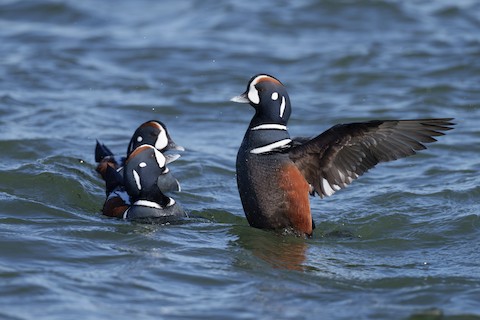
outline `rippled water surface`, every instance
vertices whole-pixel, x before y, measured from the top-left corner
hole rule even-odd
[[[0,7],[0,319],[10,319],[376,319],[480,319],[480,102],[480,3],[476,1],[318,1],[314,0],[284,1],[65,1],[3,0]],[[243,92],[250,76],[260,72],[272,73],[286,84],[294,107],[289,127],[292,135],[316,135],[335,123],[372,119],[455,117],[456,128],[419,155],[380,166],[329,199],[312,199],[313,215],[317,225],[313,238],[305,240],[249,228],[241,207],[235,180],[235,156],[254,109],[229,102],[230,97]],[[124,154],[131,134],[140,123],[154,118],[166,122],[175,141],[187,149],[171,167],[184,189],[174,198],[197,217],[178,225],[149,225],[114,220],[99,215],[104,198],[104,185],[94,171],[93,150],[97,137],[119,154]]]

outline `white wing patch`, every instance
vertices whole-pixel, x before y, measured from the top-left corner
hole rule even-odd
[[[332,184],[332,185],[324,178],[322,178],[320,183],[322,191],[323,191],[325,197],[326,196],[330,196],[334,194],[335,192],[340,190],[341,188],[341,186],[336,184]],[[323,197],[322,194],[321,196]]]
[[[321,183],[321,185],[322,189],[326,196],[330,196],[334,194],[335,192],[334,188],[333,190],[329,183],[325,178],[322,178]]]
[[[336,192],[350,184],[354,179],[358,178],[358,174],[354,172],[349,171],[348,169],[346,173],[345,173],[340,170],[337,170],[337,173],[340,179],[340,181],[336,181],[339,183],[330,183],[327,179],[323,178],[321,178],[320,184],[321,192],[319,193],[321,198],[333,195]]]

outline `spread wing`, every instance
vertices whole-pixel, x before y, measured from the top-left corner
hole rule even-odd
[[[289,150],[289,155],[310,184],[321,197],[329,196],[348,185],[353,181],[378,163],[395,160],[415,154],[417,150],[427,149],[423,144],[437,141],[432,137],[444,135],[443,131],[453,129],[452,118],[443,118],[441,119],[402,120],[378,120],[367,122],[336,125],[313,139],[307,141],[303,138],[296,139]]]

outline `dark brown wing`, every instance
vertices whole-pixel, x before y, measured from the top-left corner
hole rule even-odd
[[[429,143],[437,140],[432,137],[444,135],[443,131],[452,129],[452,118],[443,118],[441,119],[400,120],[378,120],[361,123],[340,124],[333,127],[316,137],[305,142],[303,138],[299,139],[297,143],[292,143],[292,147],[289,151],[289,155],[306,179],[321,197],[329,196],[347,185],[380,162],[390,161],[409,156],[415,154],[417,150],[427,149],[423,143]]]

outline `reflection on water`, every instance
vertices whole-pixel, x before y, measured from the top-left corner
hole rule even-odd
[[[233,227],[231,232],[237,236],[236,244],[249,251],[256,257],[261,259],[271,265],[272,267],[277,268],[301,271],[305,270],[304,264],[308,247],[308,243],[305,239],[289,235],[287,236],[270,231],[265,231],[251,228],[239,227]]]

